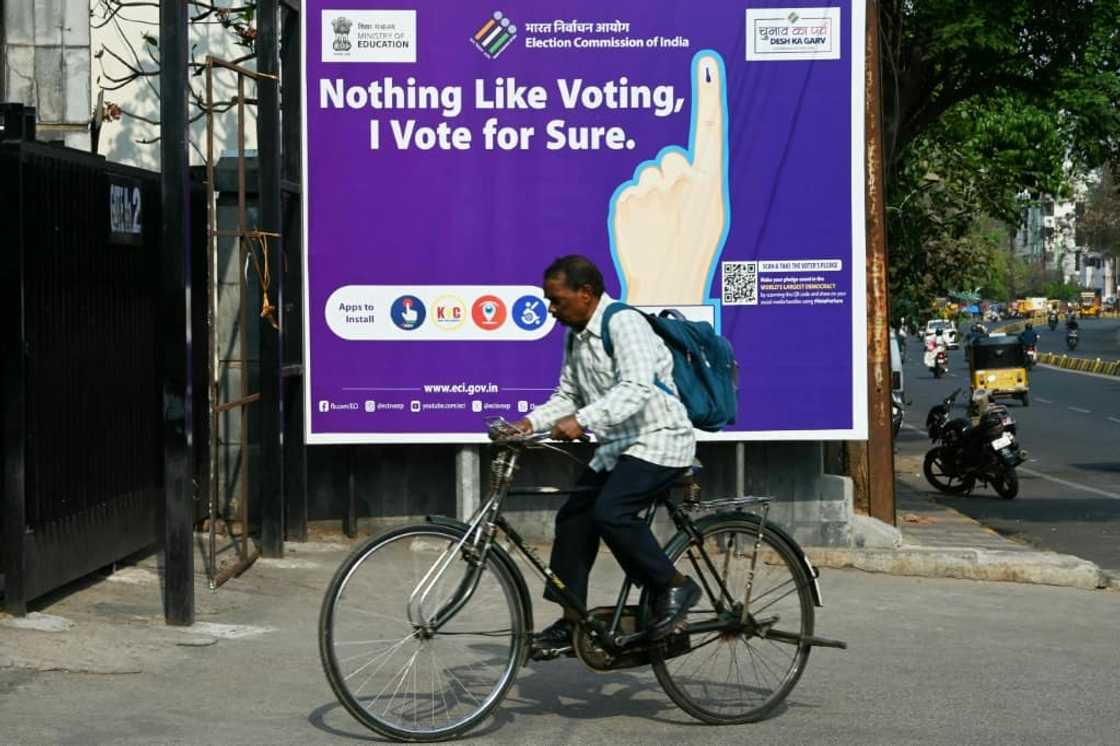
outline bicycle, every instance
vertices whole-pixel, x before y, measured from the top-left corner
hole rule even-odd
[[[512,487],[519,458],[529,449],[546,448],[570,455],[545,441],[546,435],[521,435],[502,419],[488,420],[491,439],[501,447],[492,464],[489,495],[468,522],[430,515],[426,522],[393,530],[364,542],[339,566],[326,592],[319,620],[320,657],[329,683],[341,703],[360,723],[384,736],[400,740],[433,741],[459,737],[476,726],[502,701],[528,657],[533,622],[531,597],[521,571],[496,538],[501,532],[580,618],[574,633],[574,656],[594,671],[608,671],[650,665],[669,698],[692,717],[709,724],[736,724],[761,720],[783,701],[799,680],[813,646],[846,648],[846,643],[814,636],[814,609],[822,605],[816,570],[793,538],[766,518],[771,499],[752,496],[704,501],[691,474],[656,496],[644,519],[651,524],[658,507],[666,508],[678,530],[665,547],[672,562],[701,585],[705,596],[689,611],[685,627],[656,642],[646,642],[647,593],[644,589],[637,605],[628,605],[632,582],[625,579],[614,606],[586,609],[501,514],[503,501],[511,495],[575,493],[552,487]],[[695,512],[710,513],[693,521]]]

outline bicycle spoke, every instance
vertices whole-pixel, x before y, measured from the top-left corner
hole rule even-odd
[[[497,703],[513,681],[524,641],[522,611],[514,576],[491,555],[470,586],[463,585],[473,571],[462,558],[439,549],[456,544],[457,529],[425,526],[400,529],[360,547],[335,575],[325,603],[320,632],[328,680],[349,712],[370,728],[398,740],[442,740],[469,729]],[[456,614],[433,638],[390,611],[406,608],[410,598],[417,598],[426,591],[423,609],[411,608],[414,614],[458,604]],[[370,637],[372,628],[398,625],[408,632],[399,638]],[[433,566],[431,559],[438,555],[451,562],[421,584]],[[416,557],[418,545],[425,556]]]
[[[678,705],[705,722],[718,723],[747,722],[761,718],[783,699],[799,676],[808,648],[804,646],[789,647],[773,640],[755,643],[758,637],[748,640],[730,628],[691,639],[689,648],[667,660],[658,660],[654,650],[654,671],[665,690]],[[748,578],[753,574],[750,615],[757,620],[761,611],[777,612],[784,630],[798,638],[812,632],[812,602],[796,554],[781,540],[764,533],[760,540],[757,526],[729,515],[723,527],[717,521],[705,527],[702,541],[687,542],[672,558],[681,573],[703,567],[708,580],[741,595],[730,600],[740,606],[745,598]],[[689,616],[690,624],[722,621],[722,615],[714,611],[693,609]],[[739,650],[740,641],[746,652]],[[767,620],[769,626],[777,620]]]

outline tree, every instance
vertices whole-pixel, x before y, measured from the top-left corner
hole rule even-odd
[[[136,138],[136,142],[147,146],[158,142],[158,104],[142,109],[121,99],[126,91],[132,93],[134,102],[139,100],[134,94],[140,89],[149,100],[159,101],[158,83],[160,71],[159,38],[152,32],[159,27],[150,17],[160,5],[156,0],[94,0],[90,10],[92,30],[112,29],[119,45],[103,44],[92,53],[99,68],[94,79],[103,100],[100,115],[103,122],[130,120],[153,125],[152,135]],[[213,50],[207,30],[217,27],[228,33],[221,41],[219,55],[234,49],[236,55],[230,62],[251,66],[255,60],[256,0],[184,0],[187,4],[193,40],[188,68],[194,79],[190,84],[191,124],[200,121],[208,111],[202,77],[205,71],[205,56]],[[232,95],[217,96],[209,110],[215,114],[229,111],[237,102]],[[192,146],[201,155],[197,145],[192,142]]]
[[[1105,255],[1105,261],[1112,261],[1112,277],[1117,278],[1117,271],[1120,267],[1120,185],[1116,176],[1120,171],[1120,164],[1114,163],[1101,170],[1101,177],[1097,184],[1090,190],[1081,223],[1081,228],[1088,245]],[[1106,293],[1111,289],[1105,288]]]
[[[978,221],[987,215],[1012,225],[1018,222],[1022,195],[1067,194],[1072,173],[1085,171],[1120,152],[1120,116],[1114,102],[1120,99],[1120,0],[1007,0],[987,4],[963,0],[885,0],[880,5],[885,155],[892,296],[898,309],[926,307],[933,296],[958,287],[959,274],[989,275],[1000,265],[989,244],[969,242]]]

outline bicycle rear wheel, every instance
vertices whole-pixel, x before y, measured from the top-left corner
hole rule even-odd
[[[796,684],[805,667],[812,646],[802,641],[813,633],[814,605],[808,573],[793,549],[781,537],[767,529],[762,534],[749,603],[749,623],[731,631],[690,631],[686,653],[671,641],[651,650],[652,666],[659,683],[676,704],[698,720],[714,724],[734,724],[761,720],[782,702]],[[746,517],[731,516],[711,522],[702,529],[703,548],[711,564],[705,561],[695,544],[682,541],[671,546],[668,554],[680,573],[692,576],[705,590],[704,598],[687,614],[690,630],[703,624],[738,618],[743,608],[752,559],[760,524]]]
[[[423,623],[454,598],[471,566],[455,549],[463,530],[437,525],[418,525],[399,529],[365,542],[338,568],[325,596],[319,620],[320,656],[327,679],[339,700],[352,715],[370,729],[390,738],[413,741],[437,741],[460,736],[478,724],[503,698],[524,658],[526,615],[512,572],[490,552],[476,587],[464,605],[438,630],[426,633]],[[410,608],[410,597],[432,567],[450,556],[450,562],[424,599]]]

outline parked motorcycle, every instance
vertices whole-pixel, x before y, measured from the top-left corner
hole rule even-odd
[[[1066,343],[1069,350],[1075,350],[1079,342],[1079,331],[1076,329],[1072,329],[1067,332],[1066,339]]]
[[[904,403],[912,403],[909,401],[904,401],[902,394],[898,391],[892,391],[891,396],[891,412],[892,436],[897,437],[899,431],[903,420],[904,408]]]
[[[1018,494],[1019,486],[1015,468],[1026,460],[1026,452],[1020,449],[1017,441],[1015,420],[1004,406],[990,402],[984,390],[977,390],[972,403],[978,414],[978,423],[974,426],[969,418],[951,418],[951,408],[962,389],[957,389],[940,404],[932,407],[927,416],[927,430],[933,446],[925,456],[923,469],[927,482],[945,494],[968,494],[973,490],[977,481],[990,486],[1003,498],[1012,499]]]

